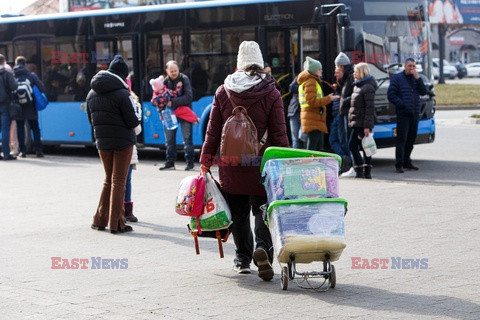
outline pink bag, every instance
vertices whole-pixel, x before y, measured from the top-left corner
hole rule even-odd
[[[205,191],[206,183],[204,174],[202,172],[197,176],[189,176],[183,179],[180,184],[178,191],[175,208],[176,213],[180,214],[180,215],[196,217],[196,222],[198,226],[200,226],[199,217],[203,212],[204,205],[205,201]],[[198,232],[201,233],[200,227]]]

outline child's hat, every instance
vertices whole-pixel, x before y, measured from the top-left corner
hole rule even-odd
[[[153,89],[158,90],[162,89],[164,85],[164,77],[162,76],[157,77],[159,78],[151,79],[149,82]]]

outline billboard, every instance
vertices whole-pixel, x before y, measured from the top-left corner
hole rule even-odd
[[[480,23],[480,0],[429,0],[429,8],[428,12],[430,21],[431,23],[462,24],[476,24]]]

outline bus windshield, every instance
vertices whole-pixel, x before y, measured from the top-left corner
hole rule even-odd
[[[424,75],[427,79],[431,79],[430,61],[430,54],[428,36],[428,25],[425,19],[425,7],[421,4],[413,2],[363,1],[363,15],[353,14],[352,24],[356,31],[362,35],[361,40],[356,45],[356,51],[352,52],[353,63],[362,61],[370,63],[373,75],[378,79],[385,78],[401,70],[406,58],[413,58],[417,63],[417,70]]]

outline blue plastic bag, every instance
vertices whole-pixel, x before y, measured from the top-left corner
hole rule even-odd
[[[48,103],[48,101],[45,94],[42,92],[41,92],[39,88],[35,85],[32,90],[33,90],[33,92],[35,100],[35,104],[37,111],[41,111],[45,109],[47,107]]]

